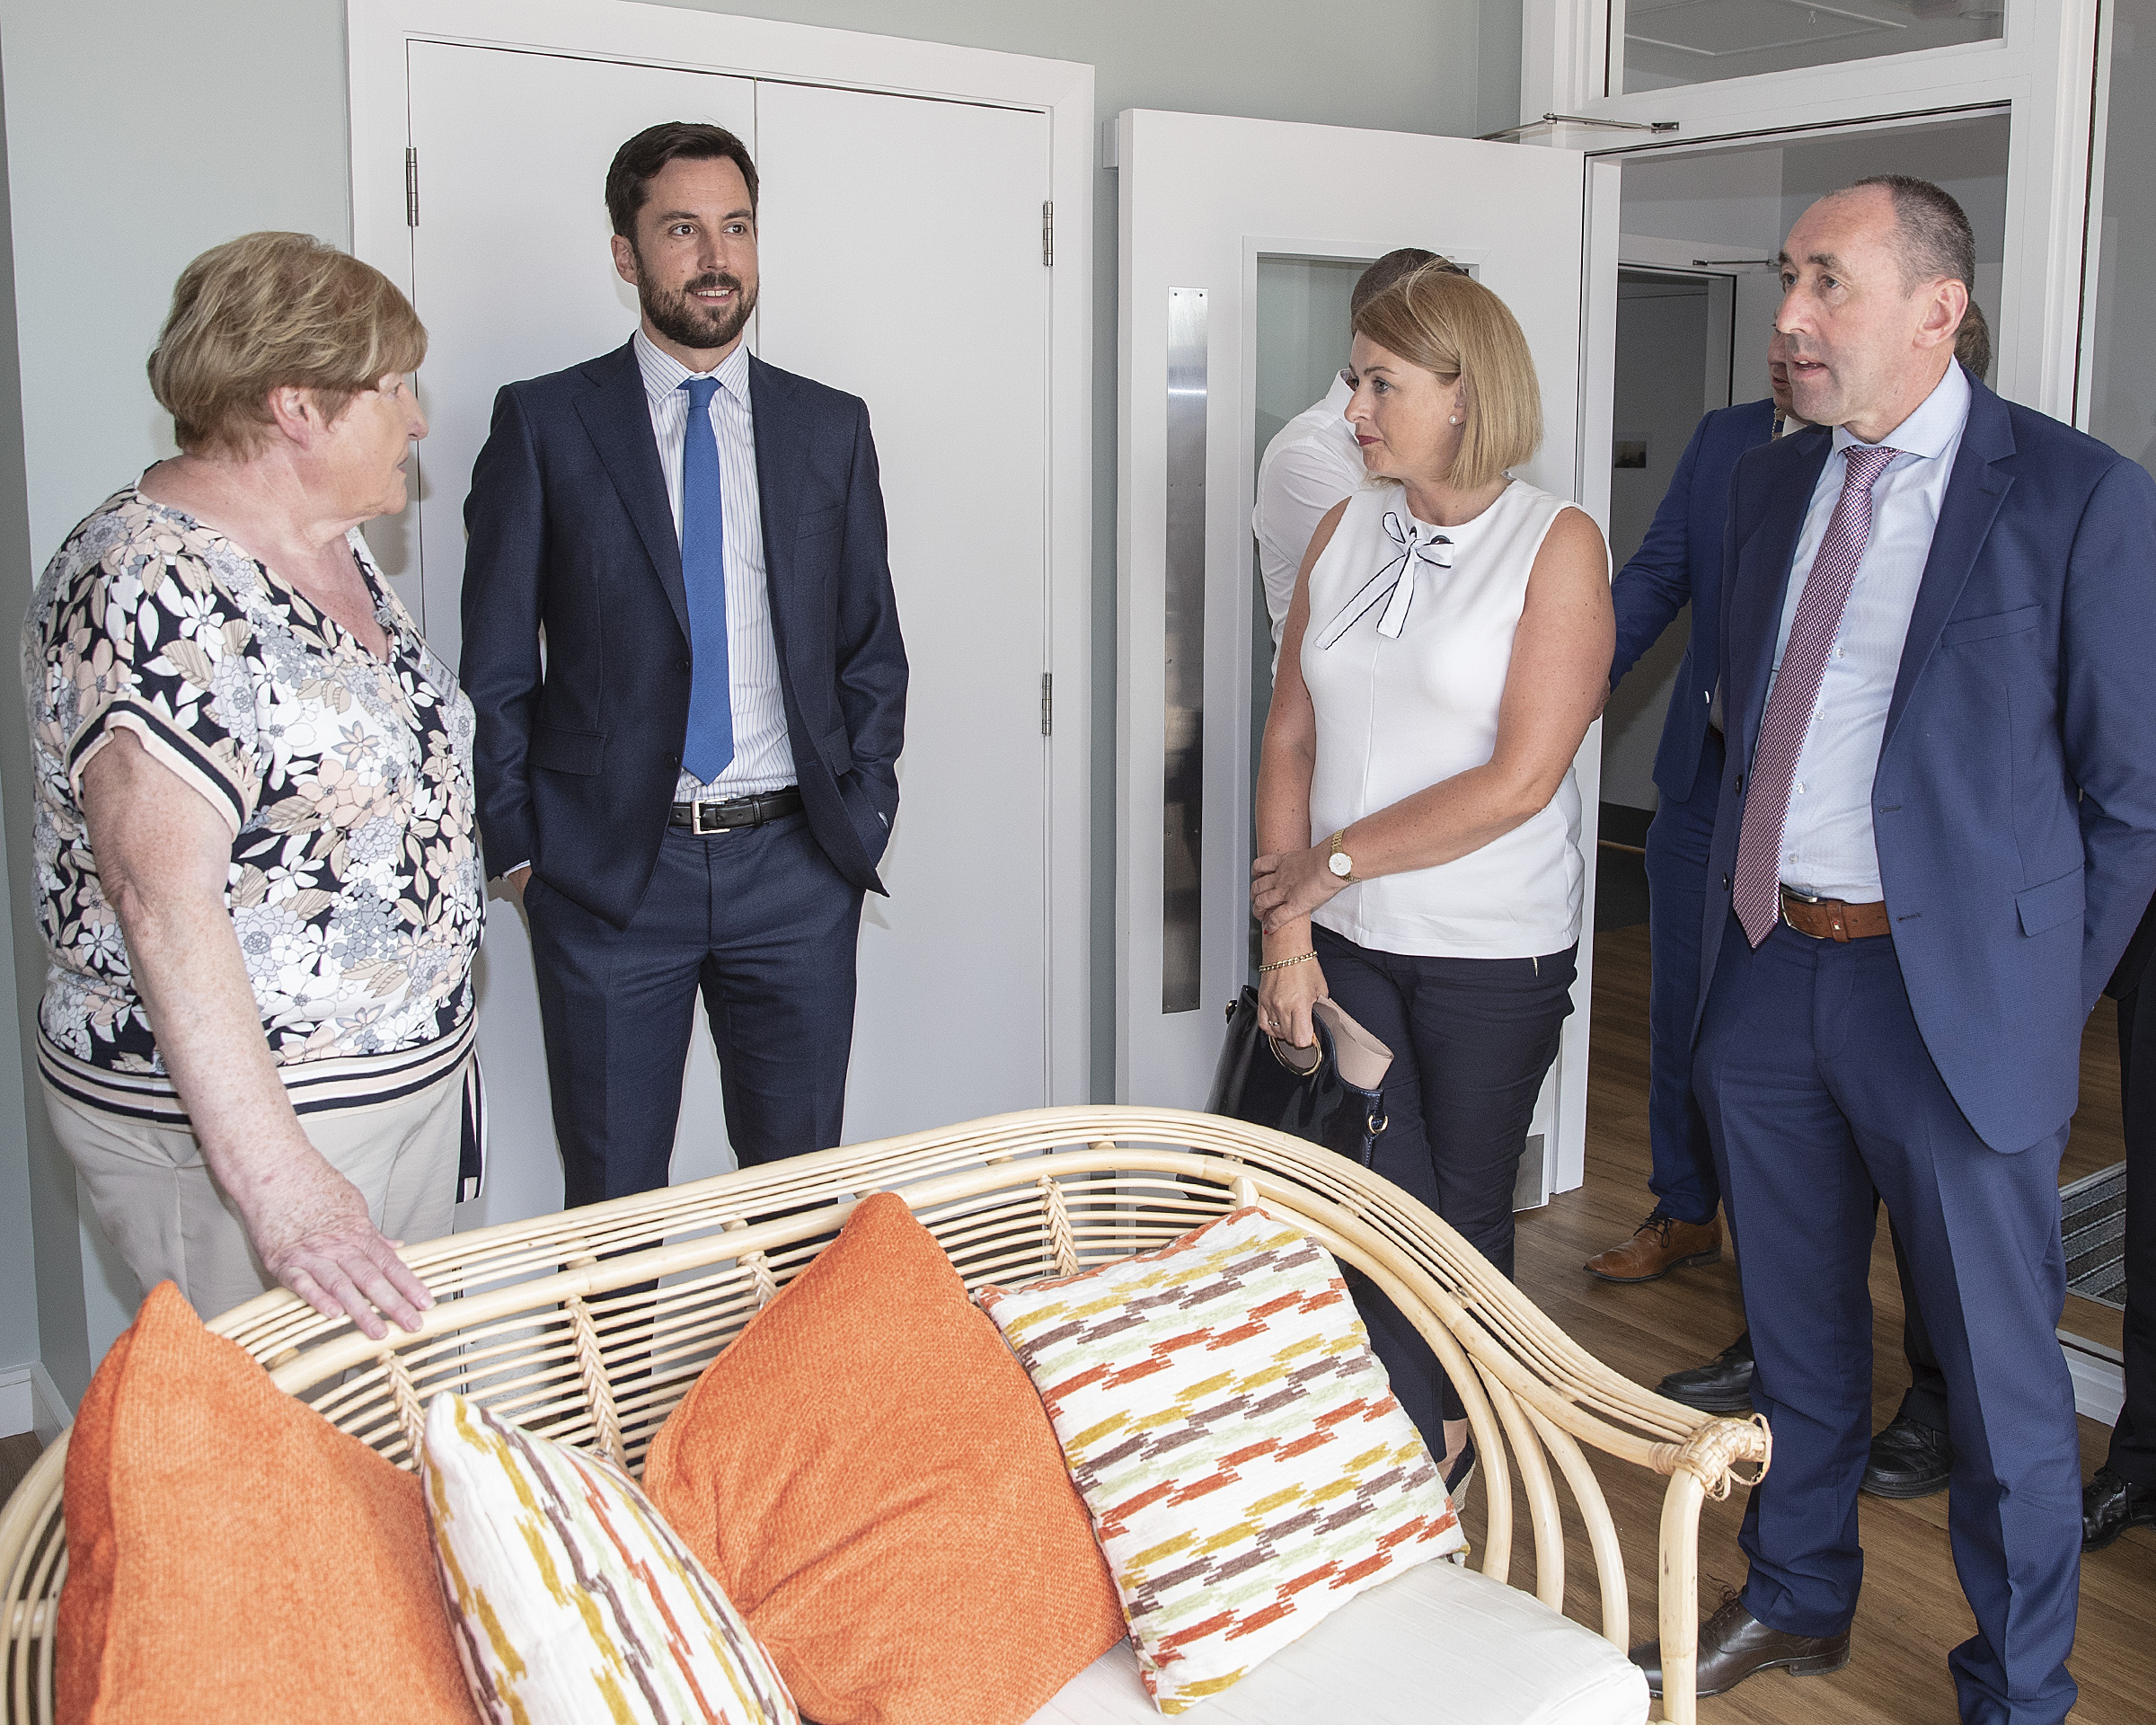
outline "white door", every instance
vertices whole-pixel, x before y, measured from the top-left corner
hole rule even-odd
[[[881,868],[890,898],[869,899],[860,954],[862,990],[846,1113],[847,1137],[858,1141],[1047,1101],[1047,747],[1040,719],[1047,632],[1047,290],[1039,233],[1049,167],[1045,114],[765,81],[757,84],[758,150],[763,185],[759,356],[862,396],[870,407],[890,526],[891,562],[912,672],[899,818]]]
[[[1607,469],[1580,462],[1583,332],[1602,330],[1582,286],[1586,162],[1578,153],[1449,138],[1135,110],[1119,116],[1117,150],[1122,206],[1121,584],[1118,1097],[1135,1102],[1202,1107],[1223,1038],[1223,1008],[1248,978],[1254,584],[1249,526],[1255,462],[1258,301],[1261,259],[1369,261],[1401,245],[1426,247],[1458,261],[1505,298],[1534,353],[1542,394],[1546,442],[1521,476],[1605,518]],[[1523,1202],[1577,1184],[1581,1177],[1592,942],[1583,936],[1573,1015],[1532,1128]],[[1577,765],[1590,857],[1599,773],[1599,728],[1583,745]],[[1586,924],[1592,928],[1593,869],[1588,869]]]
[[[616,349],[636,326],[635,294],[613,271],[602,194],[605,168],[622,140],[661,119],[713,120],[749,144],[762,174],[762,305],[749,336],[759,356],[865,397],[875,426],[892,531],[891,561],[914,671],[899,815],[882,873],[892,898],[872,900],[863,924],[857,1042],[845,1128],[854,1139],[1048,1101],[1047,751],[1038,715],[1047,631],[1046,445],[1049,326],[1039,226],[1048,185],[1046,116],[1029,111],[806,86],[623,61],[412,40],[408,71],[419,221],[411,231],[412,295],[431,341],[420,385],[433,431],[422,449],[418,559],[393,556],[433,644],[455,659],[464,548],[462,504],[497,387]],[[527,936],[514,907],[496,899],[481,961],[481,1039],[497,1146],[488,1193],[462,1225],[543,1213],[561,1200]],[[700,1022],[685,1092],[673,1172],[678,1181],[729,1167],[715,1060]]]

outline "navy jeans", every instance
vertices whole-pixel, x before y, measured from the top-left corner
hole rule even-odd
[[[1534,959],[1485,960],[1401,955],[1365,949],[1318,926],[1312,937],[1331,999],[1394,1052],[1383,1092],[1389,1125],[1378,1141],[1373,1168],[1436,1211],[1508,1278],[1514,1269],[1514,1190],[1535,1101],[1559,1050],[1562,1022],[1570,1013],[1576,949]],[[1393,1391],[1436,1455],[1445,1452],[1440,1420],[1464,1418],[1464,1405],[1419,1332],[1368,1282],[1351,1273],[1348,1283]]]
[[[534,877],[526,888],[555,1127],[564,1163],[565,1203],[571,1208],[667,1185],[696,996],[701,990],[719,1056],[727,1133],[738,1163],[747,1166],[839,1143],[855,1004],[855,956],[862,895],[833,867],[799,812],[755,828],[702,836],[668,829],[650,883],[628,930],[619,930]]]

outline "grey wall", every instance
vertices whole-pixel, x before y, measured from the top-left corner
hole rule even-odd
[[[249,230],[281,226],[350,242],[342,5],[336,0],[218,0],[215,6],[156,0],[0,0],[0,91],[4,99],[13,270],[0,270],[0,294],[12,283],[17,344],[0,355],[0,617],[19,616],[40,566],[75,521],[170,447],[141,370],[177,270],[205,247]],[[1486,132],[1517,119],[1521,0],[1367,0],[1350,14],[1292,0],[791,0],[733,5],[674,0],[719,11],[1083,61],[1096,66],[1100,115],[1133,105],[1444,134]],[[26,1049],[21,1063],[0,1062],[0,1366],[23,1349],[31,1331],[22,1315],[34,1285],[37,1349],[64,1394],[77,1396],[125,1296],[84,1253],[70,1172],[50,1138]],[[1115,175],[1096,172],[1094,875],[1095,1094],[1111,1092],[1114,670]],[[0,1049],[30,1023],[43,971],[27,861],[28,747],[21,703],[0,700],[0,818],[11,898],[14,1004],[0,1011]],[[23,1193],[35,1238],[30,1274],[19,1236]]]
[[[2090,432],[2156,473],[2156,350],[2147,333],[2156,323],[2156,176],[2148,170],[2156,158],[2156,0],[2120,0],[2115,10],[2108,135],[2107,139],[2096,334],[2088,393]]]

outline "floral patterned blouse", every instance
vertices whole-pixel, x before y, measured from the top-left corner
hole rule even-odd
[[[304,1112],[380,1100],[452,1070],[473,1039],[472,961],[482,933],[483,881],[473,819],[473,706],[381,577],[358,532],[349,540],[390,648],[385,660],[222,535],[128,486],[81,523],[45,571],[24,624],[23,668],[31,711],[36,792],[34,851],[49,966],[40,1016],[44,1075],[89,1103],[169,1119],[176,1110],[114,912],[102,891],[79,798],[84,765],[122,727],[216,808],[234,833],[225,894],[273,1057]]]

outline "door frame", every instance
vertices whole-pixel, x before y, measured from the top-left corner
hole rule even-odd
[[[2004,264],[1999,305],[1993,309],[1996,387],[2001,395],[2077,424],[2083,299],[2100,0],[2005,0],[2004,34],[1993,40],[1628,94],[1606,94],[1613,0],[1524,0],[1521,92],[1524,140],[1561,144],[1610,160],[1713,143],[1739,144],[2001,109],[2010,112]],[[1586,119],[1590,125],[1543,125],[1541,117],[1555,114]],[[1674,123],[1674,129],[1655,134],[1634,128]]]
[[[414,287],[411,230],[407,221],[408,47],[413,40],[554,54],[1038,111],[1047,115],[1054,243],[1048,280],[1046,636],[1042,659],[1062,720],[1049,733],[1046,818],[1047,1086],[1051,1105],[1088,1101],[1091,1080],[1091,671],[1093,66],[1078,63],[621,0],[348,0],[347,24],[354,254],[379,269],[409,295]]]

